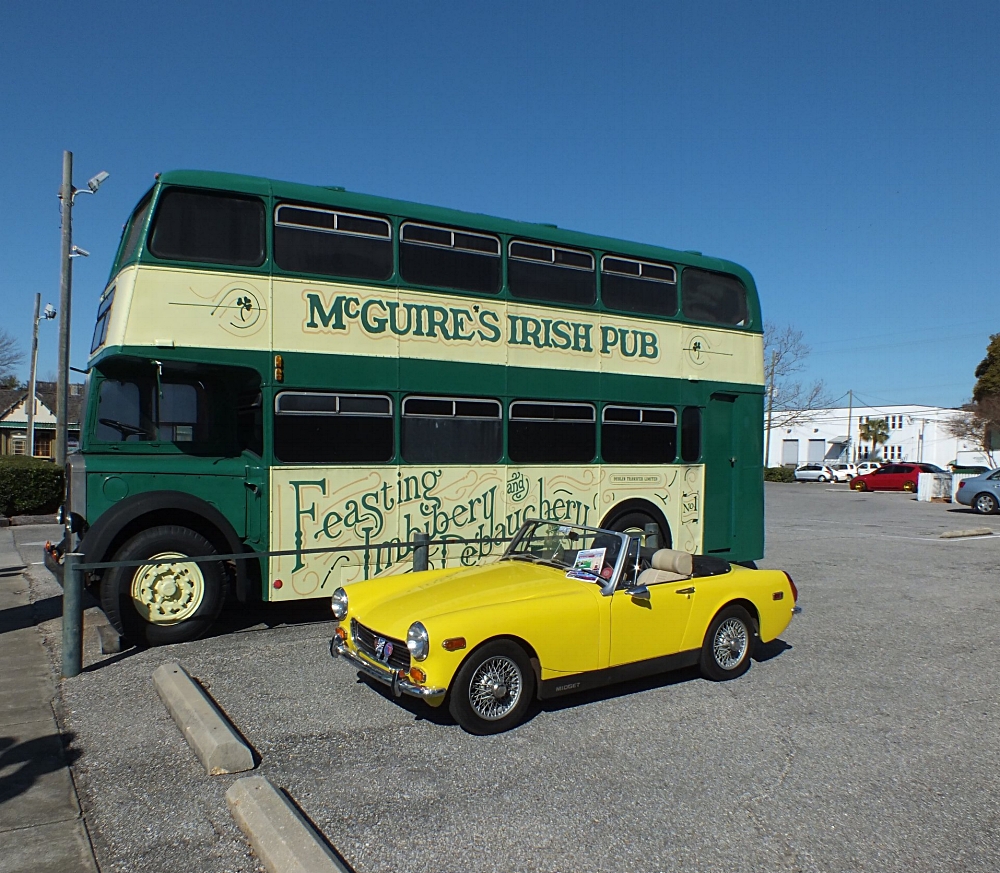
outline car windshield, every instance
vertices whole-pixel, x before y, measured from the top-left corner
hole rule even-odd
[[[627,537],[621,533],[544,521],[529,521],[524,524],[505,554],[504,559],[540,563],[566,570],[567,575],[587,581],[594,581],[604,584],[611,579]]]

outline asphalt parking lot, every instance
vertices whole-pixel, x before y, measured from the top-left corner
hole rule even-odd
[[[261,868],[227,810],[224,795],[236,776],[207,776],[163,706],[149,677],[160,663],[176,659],[206,687],[261,757],[258,771],[289,794],[356,871],[847,871],[993,870],[1000,853],[998,573],[1000,537],[940,539],[941,532],[986,527],[1000,535],[1000,517],[973,516],[965,507],[920,502],[903,494],[855,494],[843,486],[768,484],[766,566],[785,568],[797,582],[803,612],[738,681],[715,685],[686,672],[537,706],[526,724],[500,737],[474,737],[419,704],[401,704],[360,681],[347,664],[330,660],[327,605],[228,618],[228,633],[184,645],[101,657],[90,637],[82,676],[62,683],[62,726],[74,735],[74,775],[101,871],[257,871]],[[58,654],[57,586],[40,566],[32,567],[32,587],[54,654]],[[40,561],[44,527],[14,529],[25,562]]]

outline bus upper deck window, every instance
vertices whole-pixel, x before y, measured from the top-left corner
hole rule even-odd
[[[513,297],[554,303],[576,305],[592,305],[596,298],[596,276],[593,255],[589,252],[562,248],[541,243],[514,240],[510,242],[508,250],[508,287]]]
[[[260,266],[265,260],[265,212],[263,202],[258,198],[193,189],[169,188],[161,196],[153,221],[148,248],[156,258],[193,262],[223,264],[235,266]]]
[[[681,303],[683,314],[690,319],[718,324],[736,326],[744,326],[748,324],[747,292],[742,282],[735,276],[692,268],[685,268],[681,276]]]
[[[331,208],[285,203],[276,207],[274,221],[274,261],[281,270],[355,279],[388,280],[393,272],[392,227],[388,220],[379,216],[356,214]]]
[[[468,231],[408,222],[401,225],[399,254],[401,277],[410,284],[433,286],[493,295],[500,291],[501,275],[500,240],[494,236]]]
[[[601,261],[601,294],[603,302],[608,308],[628,313],[673,316],[677,311],[677,295],[676,270],[672,266],[616,256],[605,255]]]

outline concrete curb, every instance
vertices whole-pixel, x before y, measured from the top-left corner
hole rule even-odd
[[[9,521],[11,526],[47,525],[60,523],[57,515],[44,515],[42,516],[17,516],[11,517]]]
[[[269,873],[350,873],[350,869],[340,861],[313,827],[283,793],[277,789],[264,777],[259,775],[239,778],[226,792],[226,801],[231,813]]]
[[[972,529],[952,531],[948,531],[940,534],[940,538],[953,538],[968,537],[989,536],[993,534],[992,529],[986,528],[980,528],[976,529]]]
[[[222,714],[208,694],[190,677],[178,662],[166,662],[156,669],[152,676],[154,685],[169,712],[209,775],[241,772],[254,769],[254,754]]]

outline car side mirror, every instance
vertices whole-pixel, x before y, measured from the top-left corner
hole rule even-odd
[[[635,585],[624,590],[625,592],[634,599],[648,601],[650,600],[650,593],[648,587],[645,585]]]

